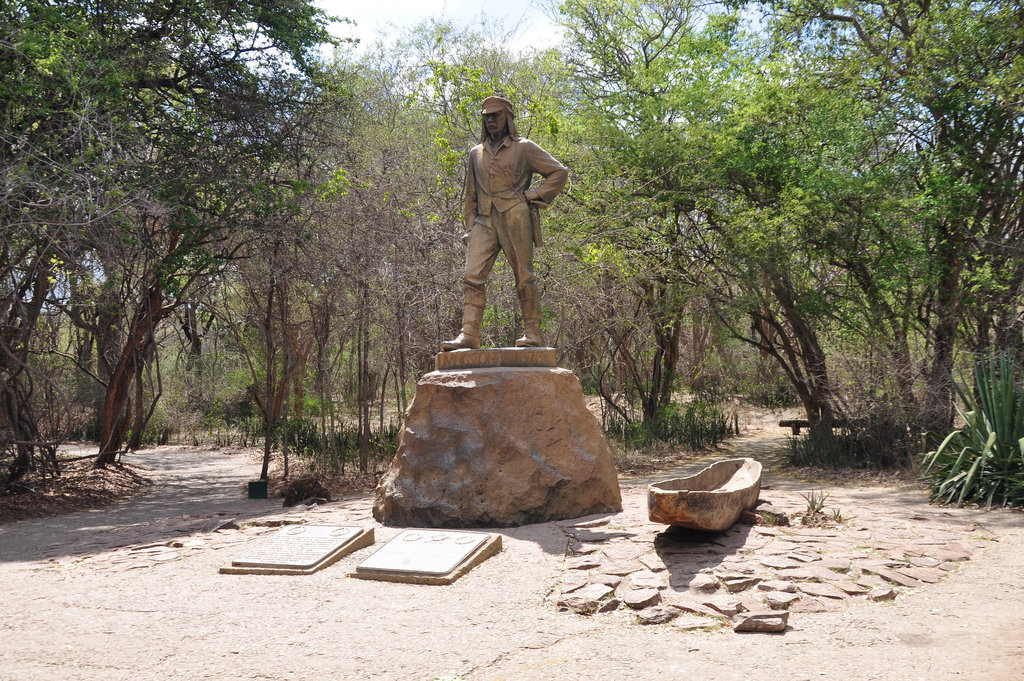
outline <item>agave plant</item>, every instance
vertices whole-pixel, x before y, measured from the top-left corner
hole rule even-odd
[[[975,391],[970,391],[954,380],[956,391],[966,409],[957,408],[965,423],[964,427],[949,434],[937,449],[924,455],[925,473],[931,480],[931,496],[934,501],[953,504],[980,503],[1014,506],[1024,505],[1024,391],[1015,385],[1012,361],[1006,356],[976,361],[974,367]]]

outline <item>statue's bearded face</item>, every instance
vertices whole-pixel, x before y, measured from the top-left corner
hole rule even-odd
[[[496,136],[505,131],[507,124],[507,111],[502,108],[497,111],[483,114],[483,119],[485,128],[489,136]]]

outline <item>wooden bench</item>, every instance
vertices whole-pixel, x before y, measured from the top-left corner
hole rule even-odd
[[[799,435],[801,428],[809,428],[809,421],[806,419],[787,419],[779,421],[779,427],[790,427],[793,435]]]
[[[787,427],[791,429],[793,435],[799,435],[801,429],[810,427],[809,421],[806,419],[785,419],[780,421],[778,425],[781,427]],[[839,419],[833,420],[832,428],[846,428],[847,424],[845,420]]]

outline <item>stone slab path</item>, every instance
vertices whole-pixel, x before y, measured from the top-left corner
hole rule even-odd
[[[623,481],[625,507],[619,515],[558,523],[570,538],[562,586],[550,599],[559,607],[583,614],[612,612],[622,609],[642,623],[657,624],[675,620],[674,625],[688,630],[731,626],[742,620],[741,613],[779,611],[808,613],[843,609],[850,600],[890,601],[909,590],[940,582],[997,537],[977,521],[964,518],[960,513],[935,507],[912,510],[878,500],[864,503],[873,492],[861,490],[826,490],[767,474],[759,500],[794,518],[806,513],[811,498],[825,498],[824,521],[807,526],[755,526],[739,523],[725,533],[698,532],[648,523],[645,491],[648,483],[697,472],[709,459],[652,477]],[[785,438],[761,438],[733,444],[734,453],[755,457],[770,465],[785,446]]]
[[[223,452],[163,448],[134,455],[158,480],[152,493],[110,508],[0,527],[0,679],[306,679],[310,678],[496,681],[500,679],[621,679],[638,676],[666,679],[1024,679],[1024,514],[928,506],[921,491],[878,488],[828,488],[827,509],[838,508],[844,522],[832,527],[739,525],[713,538],[672,531],[646,520],[646,479],[622,480],[623,513],[501,530],[504,550],[449,587],[363,581],[346,577],[373,548],[359,550],[331,567],[310,576],[219,575],[216,571],[256,537],[288,522],[375,526],[378,546],[400,531],[373,523],[368,495],[284,513],[277,500],[247,501],[243,487],[256,468],[242,457]],[[792,515],[807,507],[806,494],[822,489],[768,474],[761,497]],[[784,633],[735,633],[734,621],[763,610],[789,613]],[[724,456],[753,455],[769,463],[785,438],[760,438],[736,442]],[[656,476],[666,478],[692,471],[680,469]]]

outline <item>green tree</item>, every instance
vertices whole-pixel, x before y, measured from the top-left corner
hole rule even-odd
[[[567,59],[578,91],[569,108],[576,119],[581,173],[571,203],[577,213],[575,222],[597,240],[614,248],[585,246],[580,253],[628,288],[637,308],[627,302],[608,318],[609,360],[623,368],[641,405],[644,422],[654,420],[671,399],[684,317],[694,298],[689,272],[693,262],[691,215],[699,196],[707,194],[705,164],[708,144],[692,131],[728,111],[725,83],[737,73],[738,64],[727,56],[736,37],[736,17],[730,12],[710,12],[699,3],[568,0],[559,6],[567,41]]]
[[[232,231],[260,225],[268,214],[287,209],[275,171],[275,155],[295,133],[296,112],[311,95],[317,46],[328,40],[324,15],[308,3],[279,1],[231,4],[76,3],[4,2],[4,50],[5,162],[15,185],[4,224],[17,224],[67,265],[55,271],[73,273],[90,259],[99,264],[107,291],[122,291],[120,317],[115,321],[120,349],[106,380],[97,466],[111,462],[129,428],[138,433],[146,417],[143,401],[145,368],[156,359],[154,333],[161,321],[219,266],[232,250]]]
[[[561,6],[586,125],[599,132],[583,143],[594,162],[593,191],[581,207],[592,214],[584,223],[621,248],[610,260],[638,290],[669,280],[677,294],[657,300],[708,299],[732,333],[777,360],[794,386],[812,423],[827,435],[836,416],[874,421],[882,417],[893,431],[941,426],[950,416],[949,372],[960,340],[973,349],[995,344],[1020,346],[1021,259],[1006,260],[1020,245],[1020,109],[1009,94],[1020,80],[1019,17],[1005,2],[962,6],[947,4],[778,2],[756,33],[742,33],[739,14],[677,3],[570,0]]]
[[[772,25],[780,40],[802,54],[819,56],[821,68],[851,90],[878,115],[892,118],[886,143],[903,151],[912,161],[903,169],[912,183],[901,214],[916,225],[909,251],[926,254],[930,267],[922,279],[925,289],[919,312],[928,351],[922,420],[930,429],[945,430],[952,418],[952,385],[949,378],[959,344],[974,352],[994,348],[1018,351],[1023,347],[1021,305],[1024,262],[1019,256],[1022,243],[1021,197],[1024,180],[1020,170],[1024,152],[1020,82],[1024,70],[1022,18],[1018,4],[999,0],[978,3],[889,1],[820,3],[787,0],[770,6],[776,15]]]

